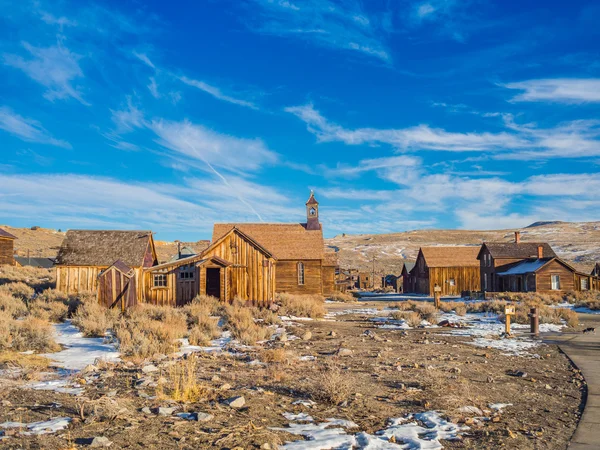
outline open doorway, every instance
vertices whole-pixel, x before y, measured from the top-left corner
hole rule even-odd
[[[221,300],[221,279],[220,268],[206,268],[206,294],[214,297]]]

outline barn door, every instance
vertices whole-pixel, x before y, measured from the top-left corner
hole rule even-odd
[[[176,272],[177,279],[176,286],[177,290],[176,295],[176,306],[182,306],[191,302],[197,293],[196,283],[198,278],[197,269],[194,265],[187,265],[179,268]]]
[[[206,294],[214,297],[221,300],[221,283],[220,268],[206,268]]]

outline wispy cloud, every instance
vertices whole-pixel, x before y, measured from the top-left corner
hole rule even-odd
[[[434,24],[437,32],[446,35],[459,42],[464,42],[466,39],[466,31],[463,23],[469,21],[469,15],[465,12],[470,2],[463,0],[459,1],[455,0],[428,0],[413,4],[412,9],[407,16],[408,22],[408,26],[415,28],[420,27],[429,23]]]
[[[600,120],[579,120],[562,123],[550,128],[541,128],[534,124],[518,124],[511,114],[480,114],[485,117],[501,118],[506,131],[496,133],[486,132],[471,132],[467,133],[453,132],[423,124],[407,128],[393,129],[362,128],[350,129],[328,120],[317,111],[312,104],[285,108],[286,111],[296,116],[306,123],[309,131],[317,136],[318,142],[342,142],[348,145],[379,144],[386,144],[394,147],[400,151],[418,151],[427,150],[461,152],[491,152],[494,158],[530,160],[544,158],[576,158],[600,155]]]
[[[131,52],[135,57],[141,61],[149,67],[153,69],[156,69],[156,67],[152,61],[150,59],[146,53],[139,52],[135,51]]]
[[[0,106],[0,129],[12,134],[25,141],[41,143],[64,148],[71,149],[71,144],[63,140],[53,138],[48,131],[44,129],[40,123],[32,119],[25,118],[17,114],[9,108],[5,106]]]
[[[74,86],[75,81],[85,76],[79,65],[80,56],[72,52],[60,42],[53,46],[45,48],[35,47],[24,41],[23,47],[29,54],[31,58],[26,58],[20,55],[12,54],[4,54],[4,61],[7,65],[21,70],[33,80],[47,88],[44,97],[51,101],[58,99],[74,98],[83,104],[89,106],[88,102],[83,98],[80,86]]]
[[[511,89],[520,90],[525,92],[513,97],[512,101],[521,102],[539,102],[544,101],[564,103],[583,103],[600,102],[600,79],[590,78],[585,79],[579,78],[557,78],[555,79],[538,79],[504,84],[501,86]]]
[[[209,84],[203,81],[188,78],[188,77],[183,76],[178,79],[187,85],[192,86],[199,89],[208,94],[218,99],[234,104],[250,108],[255,110],[259,109],[257,105],[250,101],[237,98],[226,94],[222,92],[220,88]]]
[[[311,0],[299,2],[279,0],[249,0],[251,11],[258,11],[258,21],[250,28],[256,32],[296,38],[311,42],[321,46],[355,52],[386,62],[391,62],[391,57],[384,39],[385,31],[378,26],[379,20],[374,20],[363,9],[358,1],[352,0],[341,1],[327,0]]]

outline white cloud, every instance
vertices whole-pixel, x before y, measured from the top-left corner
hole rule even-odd
[[[158,86],[156,81],[154,77],[150,77],[150,84],[147,86],[151,93],[153,97],[158,99],[159,98],[161,97],[160,93],[158,91]]]
[[[567,103],[581,103],[600,102],[600,79],[588,78],[589,79],[573,78],[559,78],[555,79],[538,79],[504,84],[501,86],[511,89],[520,90],[524,92],[514,97],[513,101],[533,102],[545,101]]]
[[[151,122],[148,126],[158,137],[158,143],[171,150],[177,155],[188,161],[192,160],[200,161],[208,165],[212,171],[216,167],[242,173],[246,173],[256,170],[266,164],[274,164],[278,158],[276,154],[268,149],[262,140],[241,138],[219,133],[200,125],[194,124],[187,120],[176,122],[159,119]]]
[[[68,18],[64,16],[57,17],[50,13],[44,11],[40,11],[41,20],[50,25],[58,25],[61,31],[67,26],[77,26],[77,22]]]
[[[141,128],[146,126],[143,113],[139,108],[134,105],[130,95],[126,99],[127,104],[125,108],[120,110],[111,110],[111,119],[116,124],[116,133],[123,133],[132,131],[137,128]]]
[[[153,63],[147,55],[147,54],[139,52],[133,51],[132,53],[135,57],[141,61],[149,67],[153,69],[157,69]]]
[[[211,85],[202,81],[191,79],[187,77],[183,76],[178,78],[187,85],[195,87],[209,94],[218,99],[234,104],[250,108],[255,110],[259,109],[257,105],[252,102],[234,97],[223,93],[219,88]]]
[[[32,79],[48,89],[43,96],[51,101],[58,99],[74,98],[83,104],[89,106],[88,102],[83,99],[80,86],[73,86],[73,81],[85,77],[79,65],[80,56],[72,52],[60,43],[55,46],[45,48],[35,47],[24,41],[23,46],[32,57],[27,59],[22,56],[13,54],[4,54],[5,64],[21,70]]]
[[[71,144],[63,140],[53,138],[48,131],[44,129],[40,123],[32,119],[22,117],[6,106],[0,107],[0,129],[12,134],[25,141],[42,143],[65,148],[71,148]]]
[[[369,16],[364,12],[359,2],[354,0],[339,2],[328,0],[310,0],[297,3],[286,1],[262,0],[249,0],[250,7],[253,12],[258,12],[257,24],[250,28],[256,32],[281,36],[292,37],[312,42],[318,45],[331,48],[353,51],[388,63],[391,58],[384,39],[384,30],[377,27],[378,20],[370,20]]]

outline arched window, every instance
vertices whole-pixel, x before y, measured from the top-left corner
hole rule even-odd
[[[304,263],[300,262],[299,261],[297,265],[298,285],[304,285],[305,283],[305,276]]]

